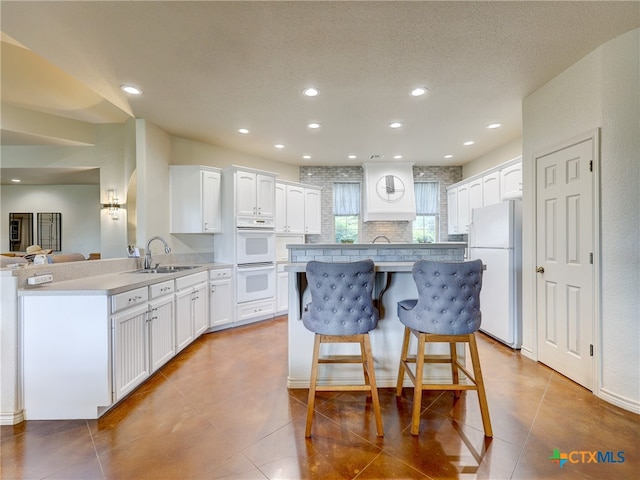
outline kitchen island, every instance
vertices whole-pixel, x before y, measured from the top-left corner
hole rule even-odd
[[[307,289],[305,270],[307,261],[344,262],[372,259],[375,264],[374,301],[381,314],[377,328],[370,333],[378,387],[394,387],[396,384],[404,327],[399,321],[396,314],[397,302],[409,298],[417,298],[417,292],[411,273],[414,262],[421,259],[440,261],[464,261],[466,244],[462,242],[424,244],[310,244],[288,245],[290,263],[284,267],[289,273],[289,304],[288,319],[289,365],[288,388],[308,388],[310,376],[314,334],[306,329],[301,320],[305,305],[310,302],[310,295]],[[323,365],[319,373],[319,381],[344,384],[362,381],[362,368],[357,365]],[[446,365],[425,365],[425,381],[434,382],[450,379],[450,368]],[[356,344],[327,344],[323,352],[335,355],[360,353]],[[448,353],[448,345],[433,344],[428,347],[433,354]],[[459,350],[463,353],[463,345]]]

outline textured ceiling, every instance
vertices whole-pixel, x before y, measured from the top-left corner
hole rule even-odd
[[[419,165],[461,165],[522,136],[521,100],[606,41],[640,25],[640,2],[159,2],[1,2],[1,31],[29,49],[30,62],[48,63],[55,75],[19,62],[20,68],[8,69],[3,50],[2,99],[6,104],[91,122],[120,122],[129,115],[149,120],[170,134],[227,147],[248,154],[298,165],[360,165],[376,153],[390,161],[396,153]],[[125,97],[118,86],[130,82],[144,89],[143,97]],[[412,99],[407,92],[415,86],[429,87],[429,95]],[[310,84],[320,89],[320,96],[306,99],[301,91]],[[28,143],[10,136],[2,135],[5,143]],[[305,126],[314,120],[323,126],[315,132]],[[500,121],[504,127],[487,131],[487,124]],[[394,120],[405,125],[396,131],[387,126]],[[248,136],[236,133],[241,126],[250,129]],[[276,142],[286,145],[283,150],[274,149]],[[476,142],[471,146],[462,146],[468,139]]]

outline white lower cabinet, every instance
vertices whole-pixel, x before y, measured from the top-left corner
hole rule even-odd
[[[114,387],[115,401],[120,400],[147,378],[150,374],[148,348],[148,330],[147,326],[148,310],[147,303],[127,309],[120,313],[113,315],[112,319],[113,325],[113,335]]]
[[[232,279],[232,269],[210,270],[209,295],[210,323],[210,328],[215,329],[233,322],[234,303]]]
[[[282,314],[288,312],[288,272],[284,270],[284,265],[278,265],[277,269],[276,292],[276,314]]]
[[[174,280],[156,284],[140,289],[112,296],[112,310],[116,313],[112,314],[114,372],[113,376],[115,401],[119,401],[175,355],[174,327]]]
[[[275,303],[274,299],[267,299],[238,305],[237,310],[237,322],[246,322],[250,320],[259,320],[269,318],[273,316]]]
[[[196,274],[183,277],[176,279],[176,293],[175,297],[176,303],[176,353],[183,349],[208,328],[209,324],[208,317],[208,308],[207,288],[208,272],[201,272]]]
[[[156,371],[172,358],[175,354],[175,343],[174,298],[172,294],[149,302],[149,318],[148,322],[149,334],[150,365],[151,373]]]
[[[193,317],[194,339],[198,337],[209,328],[209,320],[207,282],[203,282],[195,286],[194,285],[193,300],[193,305],[192,309]]]

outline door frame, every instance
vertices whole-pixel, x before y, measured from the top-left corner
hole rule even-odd
[[[602,281],[601,276],[601,236],[600,157],[600,127],[593,130],[588,131],[544,149],[533,155],[533,225],[537,231],[537,208],[538,192],[537,175],[538,159],[585,141],[591,140],[593,152],[592,177],[592,228],[593,250],[593,295],[592,299],[593,319],[592,326],[593,350],[592,382],[591,389],[592,393],[599,396],[602,374],[601,361],[602,357],[601,353],[602,349],[601,294]],[[534,296],[533,301],[533,322],[535,334],[532,339],[535,350],[535,360],[539,361],[538,330],[543,327],[538,324],[538,295],[542,293],[538,291],[538,283],[536,279],[535,265],[538,254],[537,234],[533,238],[534,250],[532,260],[534,266],[531,270]]]

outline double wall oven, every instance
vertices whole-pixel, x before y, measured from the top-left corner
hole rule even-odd
[[[275,223],[274,219],[255,217],[238,217],[236,224],[236,254],[237,274],[236,278],[237,298],[237,303],[244,303],[259,300],[274,298],[275,294],[276,273],[275,256]]]

